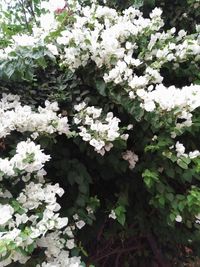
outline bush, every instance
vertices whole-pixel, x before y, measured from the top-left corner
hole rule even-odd
[[[2,97],[0,103],[0,147],[1,151],[0,166],[0,252],[1,266],[53,267],[104,266],[185,266],[199,256],[200,191],[199,186],[200,160],[199,136],[200,106],[200,27],[197,23],[199,1],[175,1],[176,9],[189,15],[173,17],[173,5],[163,1],[132,1],[120,2],[56,1],[51,1],[13,2],[15,13],[2,6],[1,24],[0,75]],[[189,28],[190,14],[194,15]],[[166,7],[163,16],[160,7]]]

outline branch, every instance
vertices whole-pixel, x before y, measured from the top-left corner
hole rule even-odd
[[[117,253],[120,254],[126,253],[131,251],[143,248],[143,246],[141,245],[137,246],[135,246],[128,248],[123,248],[125,249],[120,248],[120,247],[114,250],[113,251],[101,256],[95,260],[97,262],[101,260]]]
[[[23,0],[19,0],[19,2],[22,8],[24,15],[24,17],[26,25],[28,31],[30,32],[29,25],[26,15],[26,10],[25,9]]]
[[[118,254],[115,261],[115,267],[119,267],[119,263],[121,255],[121,253],[118,253]]]
[[[37,24],[37,22],[35,14],[32,3],[32,1],[29,1],[28,4],[27,8],[29,12],[32,16],[36,24]]]
[[[152,234],[148,234],[147,237],[147,239],[153,252],[155,257],[157,261],[160,266],[161,267],[170,267],[169,263],[162,254],[161,250],[158,247],[154,238]]]

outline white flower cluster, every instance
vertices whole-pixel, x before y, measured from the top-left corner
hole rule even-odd
[[[74,22],[61,32],[61,36],[57,37],[57,43],[63,51],[60,56],[64,65],[66,65],[73,71],[81,66],[85,66],[91,60],[95,62],[98,68],[104,71],[103,76],[106,83],[121,84],[128,94],[131,99],[137,98],[141,103],[141,107],[149,112],[158,110],[173,111],[177,108],[191,111],[199,106],[200,98],[199,90],[200,86],[193,85],[184,87],[180,89],[173,86],[167,88],[162,84],[163,80],[160,70],[164,64],[170,63],[174,69],[179,67],[179,64],[188,60],[193,64],[200,61],[200,32],[190,36],[182,29],[175,35],[177,29],[173,28],[167,31],[161,31],[163,24],[161,17],[162,11],[156,7],[150,15],[150,19],[144,18],[142,13],[138,10],[131,7],[119,14],[113,9],[95,4],[90,6],[74,8]]]
[[[185,148],[183,144],[178,141],[177,140],[175,147],[178,159],[180,157],[186,157],[192,159],[193,159],[200,156],[200,151],[197,150],[189,152],[188,154],[186,153],[185,152]]]
[[[0,234],[0,258],[9,255],[5,260],[1,262],[1,266],[7,266],[13,261],[18,261],[23,264],[30,258],[26,257],[19,253],[19,249],[20,249],[29,254],[35,246],[48,248],[46,252],[47,258],[53,259],[51,254],[50,256],[51,246],[55,246],[55,235],[62,246],[59,249],[59,254],[69,256],[69,254],[66,250],[75,247],[72,230],[74,230],[75,226],[71,227],[69,226],[61,231],[68,223],[68,217],[61,218],[58,212],[61,208],[57,201],[57,194],[60,198],[64,194],[64,190],[57,184],[53,185],[49,184],[45,184],[43,177],[46,173],[42,168],[44,163],[50,158],[39,150],[39,145],[34,145],[33,142],[28,141],[19,143],[17,147],[17,154],[13,156],[9,162],[15,162],[14,158],[18,164],[17,166],[13,167],[11,175],[9,176],[8,172],[6,173],[7,177],[20,175],[19,171],[27,173],[26,176],[22,176],[22,180],[26,182],[25,186],[13,204],[11,200],[13,196],[7,191],[4,197],[8,199],[8,204],[0,204],[0,211],[1,215],[0,222],[1,229]],[[53,253],[55,266],[67,266],[71,267],[73,262],[79,265],[80,259],[76,257],[66,257],[62,264],[61,261],[62,257]],[[44,246],[44,239],[49,237],[49,231],[51,231],[50,235],[54,236],[54,243]],[[30,179],[30,173],[38,171],[34,176],[34,182],[27,183]],[[78,229],[82,229],[84,222],[80,221],[75,224]],[[4,171],[0,163],[1,173],[4,174]],[[62,235],[67,235],[67,238],[63,239]],[[27,157],[30,159],[31,154],[31,160],[27,162]],[[2,158],[0,162],[4,162]]]
[[[63,134],[68,134],[69,132],[68,120],[67,117],[62,117],[61,114],[57,115],[57,111],[59,110],[58,105],[56,102],[51,103],[48,101],[45,102],[45,108],[38,107],[37,111],[33,111],[31,107],[26,105],[22,106],[20,102],[19,96],[8,94],[3,94],[2,98],[0,102],[0,138],[5,137],[13,131],[17,131],[22,133],[25,132],[33,132],[35,137],[40,133],[47,133],[51,134],[56,133]]]
[[[85,222],[81,220],[77,221],[74,226],[68,225],[68,217],[60,217],[59,211],[61,207],[57,202],[57,196],[61,197],[65,191],[56,184],[54,185],[46,183],[44,176],[47,174],[43,168],[45,163],[50,160],[50,156],[45,154],[39,145],[29,139],[18,143],[16,147],[15,154],[10,158],[0,158],[0,198],[4,200],[0,204],[0,256],[3,260],[1,261],[0,266],[4,267],[14,262],[26,263],[34,249],[38,247],[46,248],[45,252],[47,260],[40,266],[69,267],[80,267],[81,261],[79,257],[69,257],[69,250],[76,246],[73,233],[76,228],[80,229],[84,226]],[[18,96],[8,95],[4,95],[0,102],[0,138],[5,137],[13,131],[24,132],[34,139],[40,134],[51,134],[55,133],[62,134],[69,134],[69,128],[67,118],[57,114],[58,108],[57,103],[53,103],[45,102],[45,108],[39,107],[37,111],[33,111],[30,106],[22,106]],[[8,188],[5,179],[13,179],[13,185],[15,185],[20,181],[21,192],[14,198],[13,188]]]
[[[173,87],[166,88],[162,83],[163,79],[160,70],[164,64],[170,63],[174,69],[178,68],[179,64],[189,60],[193,64],[200,61],[200,32],[197,24],[197,33],[193,35],[188,35],[184,30],[180,30],[176,35],[176,28],[165,31],[161,30],[164,24],[161,17],[162,12],[159,8],[155,8],[150,14],[150,18],[144,18],[142,13],[137,9],[131,7],[118,14],[116,10],[104,6],[100,6],[93,0],[91,6],[82,6],[75,0],[66,1],[62,0],[56,1],[50,0],[41,2],[41,6],[45,11],[39,19],[40,27],[33,27],[33,36],[23,35],[13,37],[13,48],[5,48],[9,51],[2,51],[1,56],[3,57],[18,46],[34,46],[38,44],[46,46],[54,55],[59,55],[62,63],[73,71],[80,67],[85,65],[92,60],[103,72],[103,77],[106,83],[121,84],[128,94],[131,99],[137,98],[141,103],[141,107],[148,112],[156,111],[157,108],[168,112],[177,107],[187,109],[194,92],[195,102],[199,102],[199,86],[190,85],[181,89]],[[68,10],[74,21],[69,24],[64,30],[56,19],[55,10]],[[56,41],[57,46],[53,43],[46,43],[45,37],[51,32],[61,27],[63,29],[60,34]],[[192,105],[198,107],[200,103],[192,103]]]
[[[40,148],[40,145],[37,145],[33,142],[29,140],[18,143],[16,150],[16,154],[9,160],[8,158],[4,159],[0,158],[0,180],[2,180],[2,176],[5,175],[10,177],[13,176],[17,176],[19,171],[21,172],[24,171],[27,173],[31,173],[36,172],[41,170],[44,165],[44,163],[48,161],[50,158],[50,156],[43,153]]]
[[[49,101],[45,101],[45,108],[39,107],[35,112],[29,105],[22,106],[19,100],[20,100],[18,96],[9,94],[9,95],[4,94],[0,102],[0,138],[6,137],[8,135],[13,131],[17,131],[22,133],[26,132],[31,133],[31,138],[36,139],[39,134],[51,134],[55,133],[68,135],[70,133],[69,129],[68,118],[64,117],[60,114],[56,115],[59,109],[57,102],[50,103]],[[109,151],[113,146],[112,142],[118,139],[122,139],[126,140],[129,136],[126,134],[122,134],[119,125],[120,120],[114,116],[110,111],[104,119],[101,108],[88,107],[87,108],[85,102],[75,106],[77,113],[74,117],[74,124],[79,125],[79,134],[83,140],[90,143],[94,147],[96,151],[102,155],[104,155],[105,151]],[[22,158],[22,155],[16,154],[15,158],[9,161],[6,159],[2,160],[1,168],[7,169],[7,175],[13,175],[12,172],[13,167],[18,167],[20,164],[13,161],[17,160],[17,155]],[[30,151],[24,151],[24,158],[26,154],[32,154],[31,149],[34,150],[34,144],[27,140],[26,144],[24,143],[19,144],[20,148],[16,151],[22,153],[22,149],[27,149]],[[40,150],[38,146],[38,154]]]
[[[75,257],[77,256],[71,257],[69,257],[69,252],[65,251],[61,251],[57,257],[55,258],[50,259],[48,262],[44,262],[40,265],[35,266],[38,267],[82,267],[83,265],[81,264],[80,257]],[[51,241],[54,242],[54,240]]]
[[[0,205],[0,209],[2,217],[0,221],[1,228],[6,229],[0,233],[1,243],[0,245],[4,248],[2,253],[0,253],[1,257],[6,255],[8,252],[9,256],[1,266],[6,266],[13,261],[18,261],[23,264],[29,257],[24,257],[17,252],[20,248],[26,252],[30,252],[29,251],[30,246],[36,247],[36,240],[40,237],[45,235],[48,231],[54,231],[58,229],[62,229],[64,227],[68,224],[68,218],[60,218],[57,212],[60,208],[59,204],[56,201],[56,195],[62,196],[64,192],[58,185],[50,185],[36,184],[32,182],[27,185],[23,191],[16,200],[20,208],[20,212],[14,210],[14,209],[10,204]],[[40,213],[41,212],[37,212],[37,208],[43,210],[42,217]],[[18,249],[13,249],[13,247]]]
[[[82,126],[78,126],[79,131],[80,130],[79,134],[85,142],[89,142],[90,145],[94,147],[94,150],[102,155],[104,155],[106,151],[110,151],[113,146],[112,142],[119,139],[127,140],[128,136],[127,134],[121,134],[119,126],[120,119],[114,117],[112,112],[107,113],[106,117],[103,116],[101,108],[96,108],[93,106],[89,106],[87,107],[85,102],[83,102],[73,107],[77,112],[74,117],[74,124]]]
[[[137,9],[131,7],[119,13],[115,10],[108,7],[98,5],[94,0],[90,6],[82,6],[75,0],[69,0],[67,2],[63,0],[56,1],[50,0],[41,2],[41,6],[46,12],[40,16],[40,27],[33,28],[33,36],[14,36],[14,47],[19,45],[23,46],[34,46],[36,43],[44,45],[55,55],[59,55],[62,64],[67,66],[73,71],[80,67],[85,65],[92,60],[103,72],[103,77],[106,83],[121,84],[131,99],[137,98],[141,103],[141,107],[148,112],[159,110],[172,111],[177,108],[187,110],[189,105],[193,109],[199,106],[199,86],[190,85],[181,89],[172,86],[167,88],[162,84],[163,78],[160,72],[163,65],[170,63],[174,69],[178,68],[180,63],[188,61],[195,65],[200,59],[200,32],[197,24],[197,32],[193,35],[188,35],[183,29],[176,33],[176,28],[165,31],[161,30],[164,24],[161,17],[162,12],[159,8],[155,8],[150,14],[150,18],[144,18],[142,13]],[[64,29],[56,19],[55,10],[68,10],[73,19]],[[60,35],[56,40],[57,46],[53,43],[45,43],[45,37],[51,32],[59,28],[62,29]],[[2,57],[7,53],[3,50]]]
[[[84,227],[85,226],[85,222],[83,220],[79,220],[79,218],[78,214],[74,214],[76,215],[73,215],[73,219],[76,221],[75,224],[78,229],[80,229]]]
[[[132,51],[138,47],[134,43],[130,42],[126,42],[127,39],[134,38],[137,36],[142,34],[149,29],[157,30],[164,24],[160,18],[161,12],[158,8],[154,10],[151,15],[151,19],[146,19],[142,17],[142,13],[138,10],[133,8],[132,7],[124,11],[122,15],[118,14],[116,10],[96,4],[92,4],[91,6],[81,7],[79,5],[78,12],[75,8],[74,23],[63,31],[56,41],[60,45],[64,45],[64,52],[62,56],[63,62],[65,64],[72,70],[74,70],[80,66],[85,66],[90,58],[92,59],[98,67],[102,67],[104,65],[111,67],[113,58],[117,62],[122,63],[121,67],[122,67],[121,71],[114,76],[126,75],[130,76],[131,74],[127,67],[129,63],[129,59],[132,60]],[[133,59],[133,64],[141,64],[136,61]],[[124,74],[125,69],[127,69],[127,73]],[[126,43],[125,47],[124,47],[123,43]],[[123,61],[125,57],[127,61]]]
[[[200,151],[198,150],[191,151],[187,153],[186,154],[186,149],[184,145],[178,141],[175,143],[176,144],[169,147],[169,151],[166,152],[165,150],[162,154],[162,155],[167,157],[168,158],[172,159],[173,162],[175,162],[175,160],[180,167],[185,169],[188,168],[188,164],[190,164],[190,162],[196,163],[196,158],[200,159]]]
[[[129,167],[131,170],[134,169],[136,164],[138,160],[138,156],[132,151],[128,150],[122,154],[122,158],[127,161],[129,162]]]
[[[180,118],[187,117],[189,111],[189,113],[196,109],[196,108],[200,106],[200,86],[196,85],[186,86],[181,89],[174,87],[176,86],[165,87],[165,86],[161,84],[156,86],[154,90],[153,91],[153,87],[147,88],[150,90],[146,91],[143,89],[137,90],[136,94],[144,101],[144,102],[140,105],[144,107],[144,109],[148,111],[152,111],[156,109],[156,105],[158,105],[161,110],[166,111],[171,111],[176,109],[176,113],[180,112]]]
[[[10,205],[6,204],[4,205],[0,204],[0,210],[1,216],[0,221],[0,225],[4,225],[5,224],[11,219],[14,212],[14,210]]]
[[[16,50],[19,47],[31,47],[29,48],[40,46],[44,46],[54,55],[58,55],[58,51],[56,46],[52,44],[46,44],[45,38],[49,35],[48,34],[57,29],[58,25],[58,21],[56,20],[56,16],[55,11],[65,9],[66,0],[53,1],[55,0],[51,0],[47,1],[40,1],[40,6],[37,7],[43,10],[41,16],[37,17],[37,12],[34,12],[34,19],[37,23],[33,25],[31,36],[30,34],[21,34],[13,35],[9,41],[12,43],[10,45],[0,50],[0,60],[3,59],[11,58],[14,56],[9,53]],[[10,22],[7,16],[3,16],[3,23],[7,22],[9,24]],[[18,11],[18,16],[23,16],[23,13]],[[16,18],[14,17],[12,22],[13,23],[17,23]],[[2,10],[2,13],[6,11],[6,10]],[[11,2],[8,4],[12,4]],[[14,6],[11,8],[15,8]]]
[[[76,226],[67,226],[64,230],[65,231],[60,231],[58,230],[41,237],[37,242],[38,247],[45,248],[45,253],[47,257],[47,261],[42,263],[41,265],[37,265],[36,267],[77,267],[82,266],[80,257],[69,257],[69,252],[65,250],[66,248],[70,250],[74,248],[75,246],[73,231],[76,227],[80,229],[86,224],[81,220],[77,222],[76,221]],[[75,220],[79,219],[77,214],[74,215]],[[67,236],[67,239],[60,236],[64,235]]]

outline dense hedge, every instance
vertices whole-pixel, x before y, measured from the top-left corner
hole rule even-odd
[[[200,256],[200,190],[199,186],[200,164],[199,128],[200,116],[199,110],[200,102],[200,28],[198,24],[200,16],[200,1],[186,0],[166,1],[162,0],[102,1],[56,1],[36,1],[11,1],[12,9],[2,4],[0,36],[0,89],[3,94],[0,103],[0,215],[0,266],[52,267],[107,266],[126,267],[139,266],[186,266]]]

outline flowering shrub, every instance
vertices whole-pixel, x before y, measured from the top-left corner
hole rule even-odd
[[[181,266],[199,255],[200,192],[199,185],[200,161],[199,133],[200,81],[199,71],[200,59],[200,26],[195,22],[195,30],[189,33],[184,29],[169,28],[162,17],[162,10],[156,6],[146,17],[138,7],[142,7],[142,1],[121,11],[101,4],[96,1],[35,1],[31,7],[23,2],[13,3],[16,13],[9,13],[7,7],[2,5],[1,23],[0,64],[1,95],[0,106],[0,215],[0,266],[16,266],[15,264],[34,267],[122,266],[147,266],[150,262],[152,266]],[[190,7],[199,5],[197,1],[187,1]],[[25,22],[18,18],[20,14],[25,16]]]
[[[19,132],[24,136],[31,137],[25,141],[19,142],[16,146],[16,150],[11,158],[0,158],[1,197],[3,202],[0,205],[1,217],[0,221],[1,229],[0,254],[2,266],[7,266],[13,261],[18,261],[22,264],[26,263],[34,249],[38,248],[46,248],[45,253],[47,259],[47,263],[36,264],[39,266],[66,266],[82,266],[79,256],[69,257],[69,253],[66,249],[73,249],[75,245],[73,231],[76,228],[81,229],[86,223],[75,214],[73,217],[76,222],[70,226],[67,217],[60,217],[58,212],[61,207],[57,202],[57,194],[60,198],[64,193],[64,190],[58,186],[58,182],[54,185],[46,182],[44,177],[47,173],[43,168],[45,163],[50,160],[50,156],[43,153],[40,146],[35,144],[31,139],[36,140],[41,135],[64,134],[70,137],[70,132],[67,117],[56,113],[59,110],[56,102],[51,103],[48,101],[45,102],[45,108],[39,107],[37,111],[33,111],[30,106],[23,106],[21,105],[19,96],[3,94],[0,104],[1,120],[0,138],[4,138],[14,132]],[[103,132],[100,126],[103,125],[100,119],[95,123],[91,124],[84,120],[82,115],[79,113],[78,118],[75,114],[74,119],[75,124],[79,124],[83,121],[92,127],[96,127],[93,139],[90,134],[90,143],[98,152],[105,153],[104,147],[108,151],[113,147],[112,142],[117,138],[124,140],[117,131],[119,130],[118,124],[119,119],[115,118],[116,122],[110,120],[114,117],[110,112],[106,117],[108,124]],[[85,110],[95,118],[99,118],[103,110],[88,106]],[[17,195],[16,188],[10,190],[10,183],[14,183],[21,192]],[[84,108],[85,103],[75,106],[75,110],[79,111]],[[80,125],[81,133],[76,133],[82,136],[84,127]],[[98,131],[98,127],[101,134],[97,138],[95,135]],[[89,213],[93,213],[93,209],[88,207]],[[106,145],[103,140],[111,141]],[[103,143],[102,147],[98,147]]]
[[[36,247],[42,247],[46,248],[46,255],[49,262],[56,262],[57,266],[73,266],[73,263],[80,267],[80,259],[77,257],[69,258],[69,252],[63,249],[68,247],[67,243],[73,236],[69,225],[67,216],[62,218],[59,215],[60,206],[57,202],[57,195],[61,197],[65,191],[57,184],[53,185],[50,183],[46,183],[44,176],[47,172],[43,169],[45,162],[49,161],[50,156],[43,153],[40,146],[29,139],[26,141],[22,141],[17,144],[15,154],[10,158],[0,158],[0,164],[1,186],[1,194],[2,204],[0,204],[1,217],[0,221],[1,229],[0,252],[1,262],[1,266],[7,266],[13,261],[19,261],[22,265],[28,260],[31,254]],[[58,118],[54,110],[57,110],[57,103],[49,104],[47,101],[45,109],[40,108],[38,113],[33,112],[29,106],[22,107],[19,101],[19,98],[12,95],[4,95],[1,101],[1,138],[11,134],[12,131],[26,132],[35,133],[30,136],[34,139],[42,132],[47,133],[53,133],[57,131],[68,132],[68,126],[66,118]],[[51,266],[51,263],[42,263],[42,266]],[[48,240],[51,239],[57,242],[53,244]],[[12,183],[15,188],[9,188]],[[67,238],[69,230],[71,236]],[[16,195],[18,190],[22,191]]]

